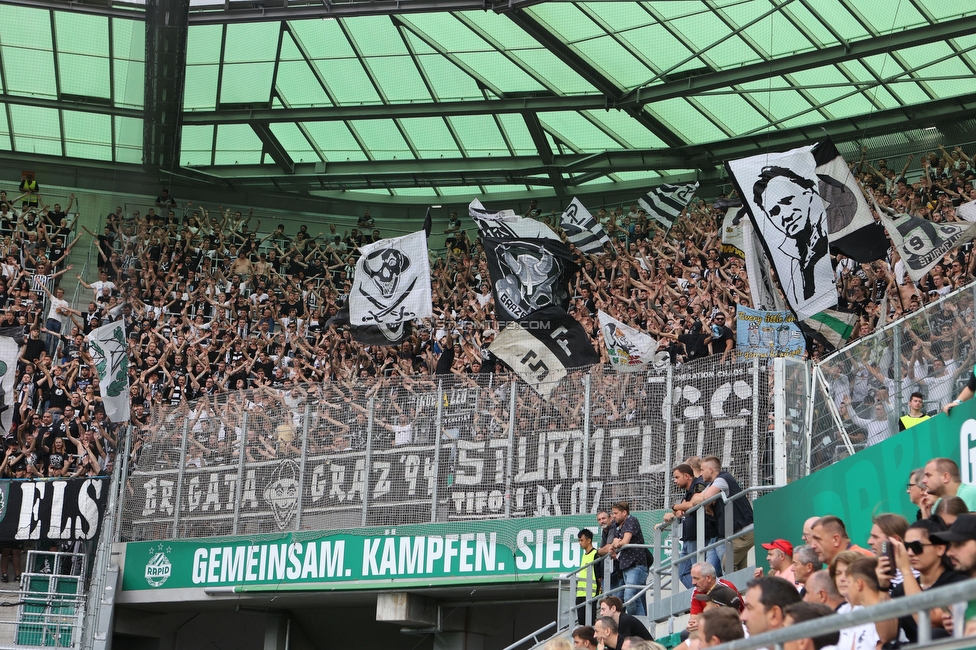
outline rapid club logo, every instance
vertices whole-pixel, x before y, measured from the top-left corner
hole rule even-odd
[[[172,565],[166,554],[163,551],[163,545],[159,544],[157,548],[150,547],[151,558],[147,563],[145,569],[145,578],[150,586],[155,587],[160,587],[167,581],[172,572]],[[165,552],[171,552],[171,548],[167,547]]]

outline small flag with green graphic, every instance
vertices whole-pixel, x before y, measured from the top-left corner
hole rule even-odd
[[[88,336],[89,351],[95,364],[101,396],[108,420],[117,423],[123,423],[129,421],[129,388],[128,371],[129,365],[128,346],[122,321],[116,321],[93,330]]]

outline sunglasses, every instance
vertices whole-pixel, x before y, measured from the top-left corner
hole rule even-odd
[[[920,541],[914,541],[910,542],[904,542],[905,549],[911,552],[915,555],[920,555],[923,551],[925,546],[934,546],[930,543],[924,543]]]

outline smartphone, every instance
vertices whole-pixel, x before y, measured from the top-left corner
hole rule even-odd
[[[886,541],[881,544],[881,554],[888,558],[889,565],[888,574],[893,576],[895,573],[895,556],[894,547]]]

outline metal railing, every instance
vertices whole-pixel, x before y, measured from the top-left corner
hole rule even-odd
[[[28,647],[49,647],[78,649],[86,647],[82,641],[82,625],[86,609],[85,568],[87,559],[83,553],[73,553],[33,550],[28,552],[26,569],[21,577],[16,608],[5,608],[0,615],[0,648],[9,649]]]
[[[670,469],[688,456],[717,454],[745,484],[768,483],[774,469],[754,462],[765,457],[771,441],[758,430],[770,404],[756,395],[768,374],[753,360],[741,363],[692,365],[618,375],[600,367],[572,374],[557,387],[550,403],[543,403],[530,388],[506,375],[470,375],[362,380],[351,396],[330,384],[300,385],[291,392],[263,388],[154,409],[151,424],[135,433],[144,442],[129,479],[122,518],[124,539],[160,539],[299,530],[590,513],[606,501],[604,486],[613,485],[615,499],[629,500],[633,510],[663,509],[671,492]],[[638,390],[648,391],[634,417],[608,418],[609,401],[625,402]],[[273,497],[273,487],[283,482],[293,487],[288,503]],[[733,381],[756,386],[746,398],[730,390]],[[409,438],[401,442],[393,431],[402,416],[410,423],[400,428]]]
[[[841,413],[840,399],[845,392],[853,398],[848,413],[871,404],[870,394],[883,388],[888,390],[889,396],[886,407],[890,432],[897,432],[897,418],[906,413],[911,393],[917,390],[923,393],[923,412],[939,412],[943,405],[957,396],[976,360],[972,314],[976,306],[976,281],[931,302],[915,312],[903,316],[822,359],[811,370],[811,381],[806,398],[799,403],[812,407],[806,428],[810,447],[806,460],[811,472],[834,463],[864,447],[854,436],[861,427]],[[917,381],[914,374],[936,358],[942,359],[953,374],[947,382]]]
[[[973,637],[963,638],[965,607],[953,607],[953,638],[934,642],[931,635],[931,624],[929,613],[933,608],[960,603],[976,598],[976,578],[966,581],[932,589],[910,596],[898,598],[872,606],[859,609],[844,614],[832,615],[754,636],[715,646],[719,650],[757,650],[761,648],[774,648],[782,650],[784,643],[797,639],[814,637],[848,628],[909,615],[918,614],[918,647],[944,649],[970,647],[976,645]]]
[[[669,574],[672,595],[684,589],[679,577],[680,564],[687,561],[704,562],[707,551],[725,546],[722,561],[723,573],[731,573],[734,566],[732,540],[742,537],[753,531],[753,525],[748,525],[737,531],[733,531],[733,510],[735,501],[759,492],[772,491],[784,486],[773,486],[755,486],[744,489],[732,497],[726,497],[722,491],[686,510],[684,517],[701,511],[711,503],[722,500],[725,508],[725,531],[718,541],[711,544],[705,544],[705,516],[696,517],[696,551],[683,556],[674,550],[681,548],[679,527],[673,524],[682,522],[683,517],[677,517],[670,521],[655,526],[653,550],[654,556],[654,565],[651,570],[653,597],[655,601],[660,599],[663,585],[662,577]],[[671,529],[671,553],[665,560],[662,542],[662,530]]]

